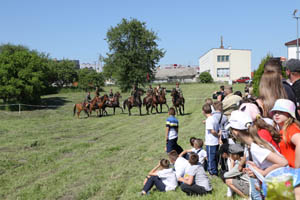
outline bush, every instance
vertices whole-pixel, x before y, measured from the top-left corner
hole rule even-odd
[[[213,81],[213,79],[210,73],[208,72],[202,72],[199,77],[198,80],[199,78],[199,82],[204,83],[212,83]]]

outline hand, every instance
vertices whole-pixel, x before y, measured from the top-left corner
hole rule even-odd
[[[206,122],[206,120],[202,120],[204,121],[201,123],[205,124]]]
[[[250,177],[256,178],[255,174],[252,172],[254,171],[252,171],[248,168],[244,168],[243,171],[244,173],[248,173],[246,174]]]
[[[167,147],[165,147],[164,149],[165,153],[167,151]]]

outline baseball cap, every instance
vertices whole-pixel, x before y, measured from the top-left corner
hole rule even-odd
[[[229,147],[229,153],[234,154],[238,154],[244,152],[244,148],[239,144],[230,144]]]
[[[300,61],[297,59],[291,59],[287,61],[286,64],[287,69],[288,69],[292,72],[300,72]]]
[[[232,112],[228,123],[225,128],[227,129],[232,128],[240,130],[247,130],[249,126],[250,125],[254,122],[253,121],[248,113],[237,110]]]
[[[239,111],[244,112],[245,112],[251,117],[252,121],[255,121],[258,115],[259,117],[261,114],[258,107],[255,104],[251,103],[244,103],[240,106]]]
[[[296,108],[295,103],[287,99],[279,99],[275,102],[274,106],[270,112],[270,114],[273,118],[274,112],[275,111],[280,111],[288,113],[294,118],[296,118],[295,115]]]

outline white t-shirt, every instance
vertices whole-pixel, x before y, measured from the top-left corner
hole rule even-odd
[[[273,163],[267,160],[266,161],[267,156],[272,152],[269,149],[263,148],[258,145],[254,143],[252,143],[250,149],[250,150],[252,157],[253,161],[256,165],[259,168],[263,170],[273,165]],[[270,145],[275,151],[277,153],[280,155],[281,155],[277,150]]]
[[[195,184],[196,184],[205,188],[206,191],[211,191],[212,189],[212,187],[207,175],[206,174],[203,167],[200,165],[190,165],[186,171],[186,175],[193,176],[194,176],[194,180]]]
[[[218,137],[216,137],[212,134],[210,130],[214,130],[214,126],[215,122],[213,116],[209,116],[206,120],[205,127],[205,145],[209,145],[211,146],[218,145]]]
[[[180,177],[184,177],[185,173],[186,170],[188,166],[190,166],[189,162],[184,158],[182,157],[178,157],[175,162],[174,165],[176,176],[177,180]]]
[[[203,149],[197,149],[197,150],[194,148],[192,148],[192,152],[196,153],[197,154],[198,154],[199,159],[199,163],[203,165],[206,157],[207,157],[207,152]]]
[[[166,191],[175,190],[177,186],[178,183],[176,178],[175,171],[174,173],[173,169],[169,168],[170,169],[165,169],[158,171],[158,177],[161,178],[162,182],[164,183],[166,187],[165,188]]]

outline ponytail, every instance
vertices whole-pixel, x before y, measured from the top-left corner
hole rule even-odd
[[[299,129],[300,127],[300,122],[297,120],[291,117],[289,117],[288,120],[286,120],[284,124],[282,129],[283,131],[283,139],[286,145],[287,143],[287,138],[291,137],[290,136],[288,132],[287,133],[287,128],[294,123],[298,126]]]

